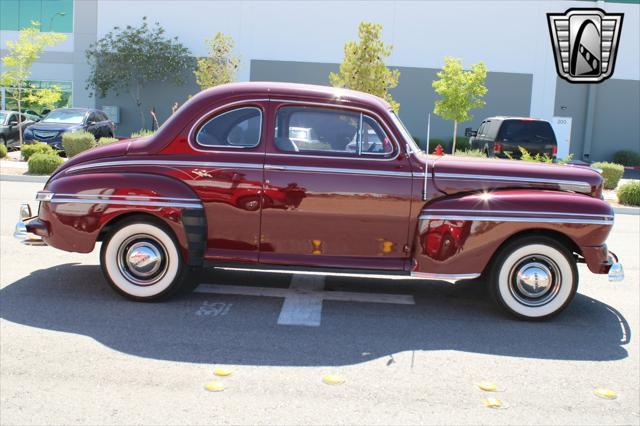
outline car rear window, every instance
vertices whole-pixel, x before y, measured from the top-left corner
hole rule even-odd
[[[506,142],[514,142],[519,143],[532,142],[548,144],[553,144],[556,142],[554,133],[550,124],[546,121],[528,120],[505,120],[501,126],[499,139]]]
[[[256,107],[242,107],[222,113],[212,118],[203,125],[198,132],[196,138],[197,143],[203,146],[212,147],[251,148],[255,147],[259,144],[260,140],[262,121],[262,111]]]

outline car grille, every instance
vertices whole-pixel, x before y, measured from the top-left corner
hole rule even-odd
[[[59,131],[46,131],[34,130],[33,132],[34,136],[38,138],[47,139],[52,138],[58,135]]]

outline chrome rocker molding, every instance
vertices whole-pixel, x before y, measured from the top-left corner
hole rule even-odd
[[[432,280],[440,280],[444,281],[453,282],[463,280],[468,280],[475,279],[481,276],[481,273],[458,274],[439,274],[424,272],[417,272],[412,272],[410,276],[418,278]]]
[[[576,188],[577,192],[591,192],[591,186],[589,183],[581,181],[547,179],[543,178],[497,176],[451,173],[435,173],[435,178],[448,179],[489,180],[492,181],[518,182],[539,183],[555,186],[558,186],[562,189]]]
[[[586,224],[609,225],[613,225],[613,218],[609,219],[577,219],[562,217],[544,217],[540,218],[532,217],[517,217],[495,216],[465,216],[437,215],[423,214],[419,216],[419,220],[449,220],[472,221],[510,222],[521,222],[544,223],[565,223]]]

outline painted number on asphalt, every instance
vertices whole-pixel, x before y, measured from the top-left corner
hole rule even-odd
[[[195,315],[200,316],[212,316],[214,317],[227,315],[229,312],[233,304],[232,303],[214,302],[204,301],[203,303],[196,312]]]

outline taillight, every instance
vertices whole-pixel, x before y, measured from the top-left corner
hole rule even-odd
[[[501,144],[496,142],[494,145],[494,152],[496,153],[500,153],[502,149],[502,148]]]
[[[558,146],[553,146],[552,150],[552,154],[555,155],[556,155],[558,150],[557,147]]]

